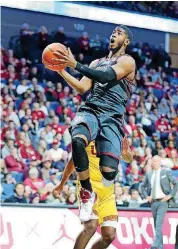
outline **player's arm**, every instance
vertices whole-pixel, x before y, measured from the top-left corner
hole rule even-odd
[[[121,155],[123,160],[128,163],[131,163],[133,159],[133,155],[131,150],[129,146],[129,143],[126,137],[124,137],[122,144],[122,150]]]
[[[69,178],[71,174],[75,171],[75,169],[72,158],[71,158],[67,165],[66,166],[63,172],[62,178],[60,184],[56,187],[55,188],[53,191],[54,196],[57,198],[60,194],[62,191],[65,184]]]
[[[58,71],[58,75],[59,73],[69,85],[78,92],[78,93],[83,94],[91,89],[93,82],[93,81],[85,76],[83,77],[82,78],[80,81],[78,80],[74,77],[64,70],[60,71]],[[94,67],[96,64],[98,60],[96,60],[92,62],[89,67]],[[50,65],[49,69],[51,69],[52,66]],[[46,67],[48,68],[47,64]]]
[[[54,52],[57,58],[52,59],[54,60],[60,64],[66,64],[66,66],[73,68],[79,72],[86,77],[104,84],[109,82],[109,81],[122,79],[131,73],[135,71],[135,62],[133,58],[129,56],[122,56],[122,57],[118,59],[117,64],[111,67],[108,67],[105,71],[93,69],[83,65],[77,62],[71,52],[69,48],[68,50],[68,54],[65,53],[61,51]]]

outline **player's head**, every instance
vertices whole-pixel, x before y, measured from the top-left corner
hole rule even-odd
[[[110,51],[116,52],[122,47],[126,48],[131,42],[133,38],[133,35],[129,28],[123,25],[118,25],[113,31],[110,37],[110,42],[109,47]]]

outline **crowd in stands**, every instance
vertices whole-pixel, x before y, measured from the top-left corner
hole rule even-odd
[[[106,6],[111,8],[120,9],[124,10],[137,12],[153,15],[161,16],[163,17],[178,18],[178,2],[176,1],[164,1],[166,2],[160,1],[95,1],[89,2],[88,0],[87,4],[98,5],[102,7]]]
[[[66,164],[71,155],[71,139],[68,129],[80,105],[84,104],[87,95],[82,96],[70,88],[64,80],[56,73],[44,68],[41,62],[41,53],[44,48],[51,40],[75,47],[74,53],[78,61],[87,65],[94,59],[104,55],[107,51],[107,41],[101,41],[99,35],[91,39],[85,31],[72,45],[70,38],[66,36],[63,27],[59,27],[58,31],[51,36],[47,31],[46,27],[42,27],[35,37],[28,24],[24,24],[20,32],[21,51],[6,50],[1,47],[1,94],[0,98],[1,124],[1,146],[0,175],[1,181],[0,190],[2,201],[14,203],[46,203],[54,205],[77,204],[76,187],[76,173],[72,175],[62,191],[60,199],[55,199],[52,193],[55,186],[59,183]],[[119,172],[117,176],[115,186],[116,202],[118,206],[129,206],[133,207],[148,206],[147,201],[140,195],[139,186],[144,179],[145,173],[151,171],[152,156],[159,154],[162,159],[162,167],[172,171],[173,174],[178,180],[178,71],[170,69],[171,61],[169,56],[164,50],[162,45],[157,49],[148,44],[132,44],[128,52],[137,60],[137,73],[132,95],[127,105],[125,119],[125,133],[129,141],[134,158],[132,163],[128,164],[121,160],[118,166]],[[81,77],[76,70],[66,69],[77,78]],[[35,49],[36,59],[31,57],[34,48],[31,46],[36,42],[37,47]]]

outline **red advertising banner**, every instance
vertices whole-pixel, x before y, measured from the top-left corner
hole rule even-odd
[[[32,249],[30,248],[38,249],[73,249],[77,236],[83,228],[78,217],[78,210],[76,209],[59,208],[27,207],[28,208],[20,207],[1,207],[0,224],[0,249]],[[119,221],[117,227],[117,233],[116,238],[112,244],[107,249],[116,249],[120,248],[127,249],[146,249],[150,248],[154,237],[154,228],[152,214],[148,211],[135,211],[123,210],[118,212],[119,214]],[[174,212],[168,211],[164,221],[163,231],[164,249],[175,249],[175,241],[176,227],[178,224],[178,212]],[[101,234],[99,227],[96,233],[88,244],[86,249],[90,249],[93,243],[100,238]]]

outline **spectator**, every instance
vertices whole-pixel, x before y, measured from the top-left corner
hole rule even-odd
[[[31,70],[29,74],[29,78],[28,76],[29,80],[33,81],[32,82],[32,85],[29,86],[33,89],[34,89],[34,85],[37,85],[39,80],[40,82],[41,80],[41,76],[39,72],[37,67],[33,66],[31,69]],[[39,85],[39,91],[44,92],[44,88],[43,87]]]
[[[174,141],[170,141],[172,140],[168,141],[168,145],[165,149],[166,152],[169,158],[171,157],[171,151],[175,149]]]
[[[9,172],[19,172],[23,173],[26,168],[26,166],[23,161],[19,156],[16,148],[15,147],[11,149],[10,150],[10,155],[9,155],[5,157],[5,161],[7,168]]]
[[[3,146],[2,150],[1,154],[2,152],[2,157],[5,158],[11,154],[11,149],[15,148],[14,147],[14,140],[12,139],[8,139],[6,144]]]
[[[40,191],[41,189],[42,191],[45,185],[44,181],[42,179],[38,178],[39,173],[37,169],[35,168],[31,168],[29,171],[29,178],[26,178],[24,182],[24,185],[27,186],[32,187],[30,188],[36,192]]]
[[[55,169],[56,168],[60,171],[58,172],[63,172],[64,169],[68,161],[68,152],[67,151],[63,151],[62,153],[62,157],[60,161],[55,165]]]
[[[80,48],[80,52],[85,53],[83,54],[88,54],[89,50],[89,42],[88,33],[87,32],[83,32],[82,36],[78,39],[78,43]]]
[[[33,191],[32,190],[30,186],[25,186],[25,191],[24,196],[28,204],[29,202],[30,204],[30,198],[32,194]]]
[[[53,193],[52,193],[54,189],[54,185],[51,183],[47,183],[45,187],[45,188],[48,193],[47,198],[46,196],[46,201],[45,202],[49,204],[56,205],[60,203],[60,201],[54,197]]]
[[[139,172],[139,168],[136,162],[135,164],[133,160],[131,167],[131,173],[126,176],[128,185],[131,186],[136,183],[137,185],[140,181],[141,176]]]
[[[159,150],[163,149],[163,146],[160,140],[159,140],[155,142],[155,150],[153,151],[153,155],[157,155],[159,152]]]
[[[3,135],[7,129],[10,133],[10,137],[12,140],[16,140],[18,133],[18,131],[15,127],[15,125],[13,121],[11,120],[10,119],[7,125],[9,126],[3,128],[2,131],[2,138],[3,140]]]
[[[178,170],[178,154],[176,150],[176,149],[172,150],[171,150],[170,154],[170,158],[172,161],[174,166],[173,166],[172,170]]]
[[[20,31],[20,41],[22,49],[22,53],[25,58],[27,58],[28,57],[31,50],[31,48],[30,50],[32,44],[30,43],[33,43],[32,34],[33,36],[34,32],[30,30],[30,28],[29,24],[25,23],[22,26],[22,27]]]
[[[13,107],[8,107],[9,119],[10,120],[14,123],[14,127],[18,128],[19,130],[20,126],[20,121],[18,116],[14,110],[13,111]],[[17,129],[16,131],[16,136],[17,134]],[[9,130],[11,130],[10,128]],[[12,127],[12,124],[11,125]]]
[[[131,192],[131,198],[129,203],[129,207],[135,208],[139,208],[140,206],[140,204],[148,202],[145,200],[144,202],[139,195],[139,194],[138,190],[134,189],[132,189]]]
[[[49,116],[47,116],[44,122],[44,126],[48,125],[52,123],[53,119],[55,116],[55,111],[54,110],[50,110],[49,112]]]
[[[67,45],[67,38],[65,34],[64,33],[64,27],[60,26],[59,25],[58,29],[53,38],[53,41],[56,42]]]
[[[170,158],[167,158],[167,154],[165,150],[164,149],[160,149],[158,154],[161,158],[161,166],[165,168],[172,168],[174,166],[173,163]]]
[[[128,125],[126,125],[126,129],[129,133],[131,136],[133,132],[136,128],[135,120],[135,116],[131,115],[130,115],[128,119]]]
[[[98,35],[96,35],[94,39],[90,39],[89,45],[91,49],[92,55],[94,58],[98,58],[98,57],[102,56],[102,41],[100,40],[100,36]]]
[[[130,194],[129,193],[129,188],[130,187],[126,186],[124,188],[123,186],[123,191],[122,200],[127,203],[129,203],[131,198]]]
[[[62,158],[63,153],[63,149],[58,147],[60,146],[60,142],[56,139],[55,138],[52,144],[52,147],[49,151],[49,155],[53,161],[54,162],[54,166],[57,167],[58,167],[58,163]]]
[[[40,135],[42,131],[43,132],[45,133],[45,142],[48,144],[52,144],[54,137],[54,133],[51,126],[48,124],[43,127],[45,128],[40,129]]]
[[[15,179],[12,175],[11,173],[7,173],[6,175],[5,182],[7,184],[16,184],[16,180]]]
[[[57,170],[53,168],[49,170],[49,177],[46,181],[46,183],[51,183],[55,186],[57,186],[59,184],[58,175],[58,170]]]
[[[168,115],[169,111],[170,113],[170,108],[169,108],[167,100],[164,98],[162,98],[160,104],[158,104],[158,110],[159,114]]]
[[[47,144],[45,140],[41,139],[43,140],[40,140],[38,148],[38,152],[41,157],[41,158],[45,158],[46,157],[48,152],[47,148]]]
[[[45,26],[41,26],[40,30],[38,34],[38,41],[40,50],[44,51],[43,50],[45,49],[49,42],[49,36],[47,28]]]
[[[0,182],[3,183],[5,182],[6,176],[8,172],[6,167],[4,159],[0,158]]]
[[[18,95],[21,95],[25,93],[29,88],[27,85],[27,80],[22,80],[20,84],[19,86],[18,84],[16,91]]]
[[[32,194],[30,198],[30,202],[28,203],[35,204],[39,204],[40,202],[40,195],[37,193],[33,193],[35,194]]]
[[[49,180],[50,170],[52,166],[52,163],[50,159],[46,158],[47,159],[44,159],[42,163],[43,165],[42,169],[41,170],[42,174],[42,178],[45,182],[48,178]]]
[[[7,203],[27,203],[26,199],[24,195],[25,187],[24,189],[24,184],[22,183],[17,183],[15,187],[15,194],[11,197],[5,200],[4,202]]]
[[[116,204],[117,206],[121,206],[124,205],[124,202],[122,198],[123,191],[121,186],[115,186],[115,196]]]
[[[169,123],[166,118],[164,114],[162,114],[160,119],[157,120],[156,125],[156,130],[160,132],[161,140],[163,140],[167,139],[169,134],[170,128],[171,128]]]
[[[59,133],[63,134],[63,126],[59,124],[59,117],[55,116],[54,116],[52,120],[52,123],[50,125],[52,128],[53,129],[57,132],[55,133]]]
[[[33,106],[33,110],[31,114],[32,116],[32,120],[44,121],[45,117],[46,117],[43,111],[40,110],[40,107],[38,103],[34,103]]]
[[[27,139],[24,144],[24,146],[21,146],[19,150],[20,155],[23,159],[30,160],[41,160],[41,157],[37,151],[35,151],[35,150],[31,144],[31,141]]]
[[[31,115],[32,112],[30,108],[29,108],[25,110],[25,114],[21,120],[21,123],[22,125],[26,123],[28,121],[26,120],[32,119],[32,113]]]

